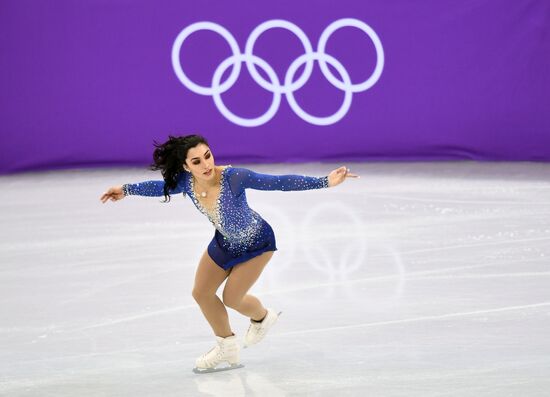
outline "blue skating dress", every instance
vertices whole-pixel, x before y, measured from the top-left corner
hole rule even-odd
[[[182,171],[177,180],[177,186],[169,191],[170,195],[181,193],[188,194],[199,211],[206,215],[215,228],[214,236],[208,247],[208,253],[217,265],[226,270],[238,264],[246,261],[267,251],[277,251],[274,233],[271,227],[259,214],[248,206],[245,189],[293,191],[328,188],[328,176],[322,177],[315,177],[296,175],[276,175],[260,174],[245,168],[226,166],[221,172],[219,196],[213,209],[209,211],[203,207],[195,195],[193,179],[190,172]],[[125,195],[158,196],[163,196],[164,181],[157,180],[123,185]]]

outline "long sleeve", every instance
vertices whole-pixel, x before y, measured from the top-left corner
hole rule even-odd
[[[137,183],[133,183],[122,185],[126,195],[135,195],[157,197],[164,196],[164,190],[165,182],[162,180],[151,180]],[[177,186],[173,189],[169,189],[169,194],[171,195],[180,193],[184,191],[184,184],[185,176],[182,172],[178,177]]]
[[[236,195],[240,194],[244,189],[249,188],[260,190],[270,190],[293,191],[328,188],[328,176],[322,177],[316,177],[300,175],[273,175],[257,173],[248,169],[242,168],[233,168],[229,178],[231,189]]]

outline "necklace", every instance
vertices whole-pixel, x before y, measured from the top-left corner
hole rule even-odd
[[[207,196],[207,191],[202,190],[204,191],[200,192],[200,196],[203,198],[206,198]]]
[[[207,196],[207,192],[208,194],[207,190],[205,190],[201,188],[202,192],[200,192],[200,196],[203,198],[206,198]],[[201,187],[199,186],[198,186],[199,188]],[[196,185],[198,185],[197,183]]]

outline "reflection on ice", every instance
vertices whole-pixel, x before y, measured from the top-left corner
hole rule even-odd
[[[235,370],[230,373],[224,374],[226,376],[218,376],[222,374],[217,372],[216,376],[211,375],[207,376],[196,377],[194,381],[201,395],[217,397],[224,397],[228,396],[237,397],[242,397],[251,395],[256,396],[266,396],[281,397],[289,395],[266,377],[260,375],[248,370]]]

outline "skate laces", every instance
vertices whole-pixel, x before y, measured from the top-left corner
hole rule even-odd
[[[236,354],[238,354],[238,345],[236,344],[236,340],[227,340],[219,339],[216,345],[206,353],[202,354],[197,360],[197,367],[212,368],[216,366],[221,362],[226,360],[230,360]]]
[[[219,344],[218,344],[206,353],[203,354],[201,358],[207,363],[212,363],[222,358],[224,351],[223,347]]]
[[[262,334],[265,332],[266,328],[267,327],[262,327],[262,323],[259,323],[251,322],[249,329],[249,333],[251,331],[257,334]]]

